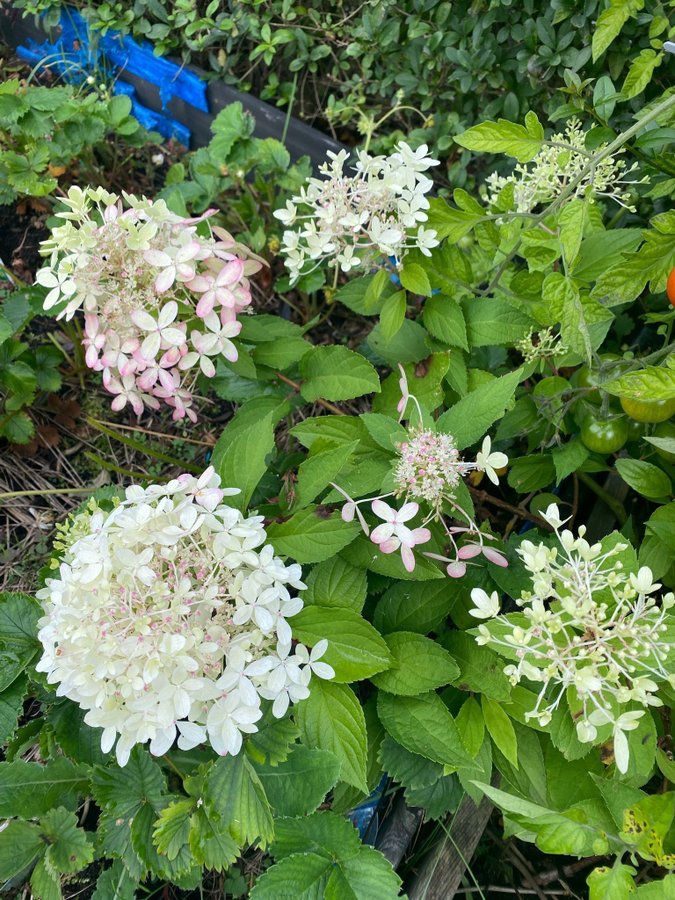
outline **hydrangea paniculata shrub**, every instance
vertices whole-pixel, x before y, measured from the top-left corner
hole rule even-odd
[[[91,369],[102,372],[104,387],[115,396],[111,408],[121,410],[128,402],[138,416],[145,408],[158,409],[163,402],[172,408],[175,420],[187,417],[196,422],[192,396],[197,375],[215,376],[214,358],[221,355],[234,362],[238,353],[232,341],[242,329],[237,317],[252,304],[248,277],[259,270],[263,262],[219,227],[210,228],[207,237],[198,233],[198,225],[209,220],[213,210],[194,220],[174,215],[162,200],[154,201],[123,194],[123,199],[102,189],[72,187],[63,202],[67,209],[56,213],[65,223],[54,228],[41,250],[50,260],[37,274],[37,282],[49,290],[43,306],[47,310],[64,303],[57,317],[69,319],[82,307],[85,317],[85,361]]]
[[[303,608],[302,600],[288,591],[304,589],[299,564],[285,565],[267,543],[262,517],[246,516],[222,501],[237,489],[221,489],[219,477],[210,468],[199,478],[185,474],[165,485],[131,486],[113,510],[105,513],[93,501],[62,530],[58,572],[37,595],[45,607],[38,637],[45,649],[37,667],[58,690],[86,710],[85,723],[102,729],[101,746],[107,752],[115,745],[118,763],[125,766],[134,745],[149,742],[152,754],[162,755],[177,741],[182,750],[208,741],[218,754],[237,754],[244,734],[256,732],[263,700],[272,701],[272,714],[281,719],[290,704],[307,698],[312,671],[321,678],[333,678],[333,669],[319,660],[328,643],[321,639],[312,650],[293,644],[289,619]]]

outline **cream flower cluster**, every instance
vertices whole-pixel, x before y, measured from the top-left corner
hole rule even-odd
[[[489,191],[488,202],[495,205],[501,191],[508,185],[514,186],[514,210],[520,213],[528,213],[538,206],[553,201],[561,191],[579,176],[588,164],[590,155],[585,147],[586,135],[579,120],[573,117],[564,132],[552,136],[530,163],[516,165],[512,174],[506,177],[493,173],[485,180]],[[588,194],[610,198],[629,210],[635,210],[630,193],[624,186],[639,183],[624,178],[636,168],[636,163],[627,169],[624,160],[609,156],[599,162],[580,182],[575,189],[574,196],[582,197]],[[603,145],[595,149],[595,153],[603,149]]]
[[[663,705],[656,693],[664,680],[675,686],[672,664],[674,623],[668,611],[675,603],[674,593],[667,593],[658,600],[654,595],[662,586],[654,582],[649,567],[641,567],[637,573],[626,571],[619,557],[629,546],[620,542],[605,550],[600,543],[590,545],[585,538],[585,527],[581,526],[576,537],[565,525],[555,504],[550,505],[543,516],[555,530],[558,547],[524,541],[518,551],[532,579],[532,590],[515,601],[523,613],[500,615],[499,595],[478,589],[472,591],[474,617],[492,622],[480,625],[477,643],[493,645],[515,662],[504,669],[514,686],[524,679],[541,685],[535,706],[527,715],[546,727],[570,690],[579,741],[593,743],[602,727],[611,724],[616,765],[620,772],[628,771],[629,754],[626,732],[637,728],[645,707]]]
[[[380,496],[355,500],[336,484],[332,485],[346,500],[341,513],[343,520],[352,522],[356,516],[363,530],[384,554],[400,552],[406,571],[413,572],[416,564],[413,548],[431,541],[432,533],[427,526],[433,521],[439,523],[451,548],[451,557],[424,551],[425,556],[446,564],[446,573],[455,579],[466,574],[467,561],[482,555],[492,562],[504,568],[507,564],[506,558],[486,542],[493,539],[491,535],[484,533],[458,501],[457,490],[460,480],[472,471],[484,472],[495,485],[499,483],[496,471],[508,465],[508,457],[502,452],[492,451],[490,437],[486,436],[474,462],[463,461],[460,457],[452,435],[408,424],[408,439],[397,445],[398,459],[393,470],[394,491]],[[400,366],[401,377],[399,382],[402,398],[398,406],[400,421],[405,417],[408,405],[415,407],[421,423],[423,415],[419,402],[409,391],[405,370]],[[372,532],[359,506],[368,503],[372,511],[383,523],[376,526]],[[412,528],[407,524],[419,513],[420,505],[418,501],[425,503],[429,509],[420,526]],[[455,515],[467,524],[449,526],[445,520],[444,507],[450,507]],[[396,509],[383,501],[392,496],[405,499],[400,509]],[[466,539],[460,547],[457,538],[461,536]]]
[[[328,643],[321,639],[311,651],[299,644],[293,648],[289,618],[298,613],[304,604],[288,588],[303,589],[300,565],[284,565],[267,543],[262,517],[248,517],[223,502],[223,497],[238,491],[222,489],[212,468],[198,478],[186,474],[164,485],[130,486],[125,497],[110,513],[93,506],[79,515],[59,541],[63,551],[57,573],[38,594],[46,613],[40,621],[39,639],[45,649],[37,666],[57,688],[57,694],[69,697],[87,711],[84,722],[102,730],[101,746],[107,753],[115,743],[118,763],[125,766],[133,746],[149,741],[152,754],[162,755],[177,741],[182,750],[208,741],[218,754],[237,754],[244,734],[256,732],[263,699],[273,701],[272,713],[280,719],[292,703],[308,697],[311,672],[323,678],[333,678],[333,669],[319,660]]]
[[[410,248],[417,247],[427,256],[438,243],[435,230],[423,227],[428,218],[429,201],[426,196],[434,184],[424,173],[440,162],[427,156],[427,144],[414,151],[404,142],[400,142],[391,156],[370,156],[367,152],[357,151],[353,175],[344,174],[345,164],[349,155],[346,150],[328,154],[330,161],[319,167],[324,179],[310,178],[307,187],[273,215],[288,227],[301,222],[300,230],[284,231],[282,249],[293,281],[317,267],[323,259],[331,259],[344,273],[361,265],[368,265],[377,257],[394,257],[398,262]],[[307,262],[314,263],[310,269],[305,266]]]
[[[213,214],[209,212],[198,219],[185,219],[169,211],[163,200],[153,201],[123,194],[127,209],[119,197],[102,189],[72,187],[63,201],[67,209],[56,214],[64,221],[42,245],[42,252],[49,256],[49,263],[37,273],[37,282],[49,289],[44,304],[46,311],[65,301],[65,307],[58,315],[70,319],[80,307],[84,309],[86,362],[91,369],[102,372],[104,387],[115,396],[111,407],[117,411],[129,403],[138,416],[147,407],[158,410],[162,401],[173,409],[173,419],[197,418],[192,406],[192,391],[199,371],[209,378],[215,374],[214,357],[235,361],[238,353],[232,341],[242,328],[236,317],[252,303],[248,276],[259,270],[262,262],[220,228],[211,229],[217,238],[198,235],[197,225]]]

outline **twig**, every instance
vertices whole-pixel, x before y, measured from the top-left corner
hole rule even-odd
[[[549,527],[547,522],[541,517],[533,513],[528,512],[521,507],[511,504],[494,496],[483,490],[468,486],[472,495],[482,502],[489,503],[498,507],[506,510],[518,517],[533,522],[542,527]]]

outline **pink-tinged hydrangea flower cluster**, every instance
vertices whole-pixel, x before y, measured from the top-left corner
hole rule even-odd
[[[85,723],[103,729],[101,744],[105,752],[115,745],[118,764],[125,765],[134,746],[149,741],[152,754],[163,754],[177,741],[182,750],[207,742],[221,755],[239,753],[243,735],[257,731],[262,699],[272,701],[272,714],[282,718],[290,704],[308,698],[311,673],[323,678],[333,678],[333,668],[320,661],[328,642],[320,639],[311,651],[294,643],[288,619],[300,611],[304,603],[288,589],[304,589],[300,565],[285,565],[266,541],[262,517],[248,516],[222,502],[225,495],[239,492],[222,489],[212,468],[198,478],[186,474],[162,486],[128,487],[125,499],[108,513],[93,504],[61,530],[59,571],[38,594],[46,613],[40,621],[39,639],[45,649],[37,667],[58,690],[86,710]]]
[[[433,533],[427,526],[433,522],[439,524],[450,547],[451,556],[424,551],[424,556],[445,563],[448,576],[456,578],[466,574],[467,561],[482,555],[491,562],[504,568],[508,564],[505,556],[486,542],[495,539],[482,531],[458,500],[458,492],[463,477],[475,470],[485,473],[493,483],[498,484],[497,470],[507,466],[508,458],[503,452],[492,451],[490,437],[486,436],[474,463],[460,459],[453,435],[408,425],[408,440],[397,444],[399,459],[393,470],[394,491],[375,498],[354,499],[337,485],[332,486],[347,500],[342,509],[342,519],[352,522],[356,516],[363,530],[383,553],[400,552],[406,571],[413,572],[416,564],[413,547],[430,542]],[[416,409],[421,423],[423,416],[418,400],[409,392],[406,374],[401,366],[400,388],[402,396],[398,409],[402,421],[409,404]],[[373,513],[385,522],[372,531],[358,506],[369,503]],[[419,513],[419,501],[425,504],[428,510],[420,526],[411,528],[406,524]],[[448,507],[467,524],[459,526],[447,524],[444,510]],[[403,505],[398,511],[383,501],[392,496],[405,499]],[[465,538],[460,547],[459,537]]]
[[[198,234],[198,224],[207,220],[211,212],[197,219],[186,219],[172,213],[162,200],[153,201],[124,194],[124,201],[103,189],[72,187],[63,201],[67,209],[56,213],[65,223],[54,228],[42,247],[50,262],[37,273],[37,282],[49,289],[43,306],[47,310],[66,302],[59,315],[69,319],[82,307],[85,316],[84,341],[86,363],[91,369],[102,372],[104,387],[115,396],[111,407],[117,411],[129,404],[138,416],[145,408],[158,409],[163,402],[172,408],[175,421],[187,417],[196,422],[192,394],[198,373],[213,378],[218,355],[235,362],[238,353],[232,341],[242,328],[236,317],[252,303],[248,276],[259,270],[263,262],[221,229],[214,226],[207,237]]]
[[[345,174],[344,167],[349,155],[346,150],[328,154],[330,162],[321,166],[322,179],[310,178],[307,187],[274,214],[286,227],[302,222],[301,229],[284,231],[282,249],[293,282],[316,267],[327,258],[344,272],[386,256],[400,261],[409,249],[416,247],[426,256],[439,243],[435,230],[423,227],[428,218],[429,201],[426,196],[434,184],[424,173],[440,162],[427,156],[427,144],[414,151],[404,142],[399,142],[393,155],[375,157],[358,150],[353,176]]]
[[[543,515],[554,530],[559,546],[524,541],[517,551],[531,576],[532,588],[515,601],[521,612],[502,615],[497,591],[490,595],[478,588],[472,590],[473,616],[487,623],[479,625],[477,642],[495,647],[512,661],[504,670],[514,686],[524,680],[540,687],[534,707],[527,715],[545,728],[566,698],[573,712],[579,741],[593,743],[613,738],[615,764],[622,773],[628,769],[630,751],[626,733],[638,727],[646,707],[663,705],[656,692],[665,681],[675,688],[673,665],[675,650],[675,621],[668,611],[675,605],[675,596],[670,591],[657,600],[655,595],[660,589],[648,567],[637,568],[635,557],[625,543],[611,539],[604,543],[589,544],[585,537],[585,527],[580,525],[577,536],[565,528],[558,507],[553,503]]]

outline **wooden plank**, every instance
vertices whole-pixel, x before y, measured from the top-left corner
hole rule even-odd
[[[460,886],[466,867],[470,863],[480,839],[487,825],[493,809],[492,803],[485,797],[477,808],[469,797],[465,796],[456,813],[446,821],[446,838],[426,856],[414,877],[408,891],[409,900],[451,900]]]
[[[423,820],[424,810],[418,807],[410,808],[406,805],[403,797],[400,793],[395,802],[393,810],[385,819],[378,833],[375,846],[391,863],[394,868],[398,867]]]

